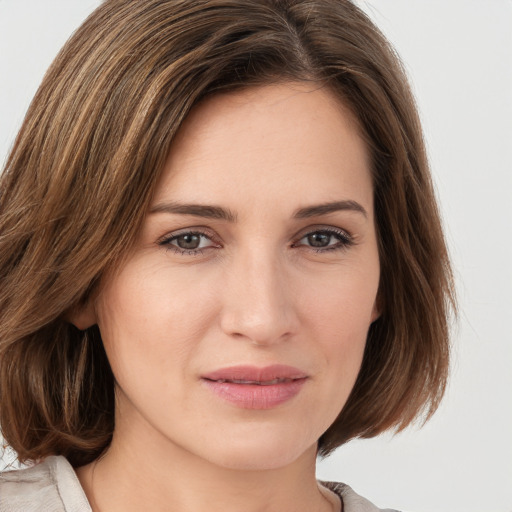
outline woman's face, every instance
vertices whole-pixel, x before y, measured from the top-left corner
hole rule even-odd
[[[195,108],[177,135],[137,244],[121,269],[106,279],[94,304],[96,318],[117,383],[116,438],[119,443],[143,442],[142,448],[170,454],[177,450],[225,467],[244,469],[278,468],[290,463],[314,447],[321,434],[332,424],[346,402],[361,365],[368,328],[378,314],[376,306],[379,268],[368,154],[353,116],[325,89],[293,82],[211,97]]]

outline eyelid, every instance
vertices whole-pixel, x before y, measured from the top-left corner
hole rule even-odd
[[[210,229],[204,226],[191,226],[166,233],[166,234],[156,240],[156,245],[164,247],[167,249],[171,249],[181,254],[189,254],[187,255],[199,254],[206,249],[213,248],[218,248],[221,244],[218,235]],[[183,249],[170,243],[174,240],[184,235],[196,235],[205,237],[212,242],[212,246],[194,249]]]
[[[172,250],[179,254],[188,255],[200,255],[204,250],[222,248],[222,243],[215,232],[205,226],[191,226],[169,232],[156,241],[156,245],[164,247],[168,250]],[[293,237],[292,248],[298,248],[302,247],[319,253],[337,250],[345,250],[352,246],[356,243],[354,236],[346,229],[330,225],[312,225],[302,230]],[[192,249],[181,248],[171,242],[183,235],[195,235],[207,238],[212,242],[211,246]],[[316,233],[325,233],[338,238],[338,243],[320,247],[299,243],[303,238]]]
[[[342,228],[337,226],[322,224],[315,224],[302,229],[294,236],[294,239],[299,239],[309,234],[321,231],[337,233],[351,239],[354,237],[351,232],[345,228]]]
[[[158,244],[161,242],[187,234],[194,234],[203,235],[214,240],[218,240],[218,235],[214,231],[209,228],[205,226],[186,226],[188,227],[180,228],[175,230],[169,231],[164,235],[158,238],[156,242]]]
[[[333,236],[337,236],[341,238],[339,244],[317,248],[309,245],[309,248],[318,252],[323,252],[336,249],[345,249],[355,244],[355,238],[348,230],[334,226],[322,225],[316,225],[314,226],[309,226],[305,229],[299,232],[294,238],[294,242],[292,243],[292,247],[298,247],[300,240],[312,234],[321,232],[330,234]]]

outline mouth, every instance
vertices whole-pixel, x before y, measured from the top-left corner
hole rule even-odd
[[[307,374],[299,369],[291,366],[274,364],[264,367],[260,367],[245,365],[233,366],[216,370],[203,375],[201,378],[212,381],[221,381],[242,384],[271,385],[286,381],[289,381],[306,378]]]
[[[229,403],[243,409],[270,409],[287,402],[298,395],[308,378],[307,374],[294,367],[282,365],[274,365],[262,368],[247,366],[240,366],[221,369],[202,376],[201,380],[216,396]]]
[[[238,379],[222,379],[212,380],[212,382],[225,383],[242,384],[246,385],[250,385],[269,386],[282,383],[291,382],[298,379],[284,378],[277,378],[272,380],[264,381],[246,380]],[[205,380],[211,380],[210,378]]]

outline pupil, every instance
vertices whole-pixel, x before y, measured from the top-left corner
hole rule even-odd
[[[330,238],[331,234],[321,233],[315,233],[308,236],[308,241],[311,246],[316,247],[324,247],[328,245],[329,243]]]
[[[183,249],[197,249],[200,243],[200,238],[198,235],[192,234],[187,234],[179,237],[178,236],[177,243],[178,241],[178,246]]]

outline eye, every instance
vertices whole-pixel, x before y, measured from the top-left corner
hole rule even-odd
[[[303,246],[310,247],[317,252],[323,252],[332,250],[345,249],[354,244],[351,236],[343,230],[332,228],[330,229],[321,229],[309,232],[300,238],[293,246]]]
[[[200,254],[204,248],[205,249],[219,247],[219,244],[215,243],[210,236],[202,232],[188,231],[190,232],[183,232],[167,236],[157,243],[160,245],[172,249],[179,254],[191,255]]]

